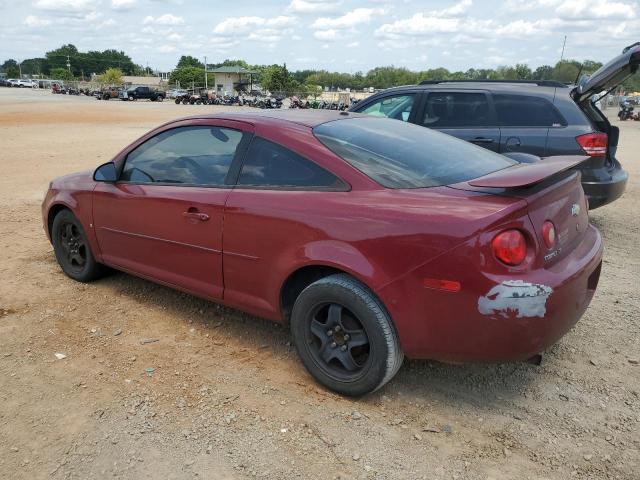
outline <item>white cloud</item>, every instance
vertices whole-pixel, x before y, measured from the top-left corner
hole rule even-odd
[[[340,38],[340,35],[339,35],[337,30],[333,29],[328,29],[330,30],[320,30],[313,32],[313,36],[317,39],[325,41],[334,41]]]
[[[472,0],[463,0],[455,4],[450,7],[444,9],[431,12],[432,16],[445,17],[455,17],[460,16],[464,14],[469,10],[472,5]]]
[[[37,9],[48,11],[63,12],[75,12],[88,10],[94,8],[96,5],[96,1],[92,0],[36,0],[33,5]]]
[[[185,23],[184,18],[180,16],[176,16],[169,13],[156,17],[150,16],[145,17],[142,24],[149,25],[147,24],[164,25],[180,25]]]
[[[638,3],[632,4],[617,1],[599,0],[563,0],[557,7],[555,11],[560,18],[571,19],[622,19],[620,20],[635,18],[638,8]]]
[[[505,9],[510,13],[528,12],[536,10],[544,11],[549,19],[581,20],[604,19],[610,19],[629,20],[637,17],[639,12],[638,2],[633,2],[612,0],[508,0],[505,4]]]
[[[360,45],[358,41],[354,41],[346,45],[347,47],[352,48],[358,47]]]
[[[385,13],[385,9],[381,8],[357,8],[337,18],[321,17],[316,19],[311,26],[312,28],[320,30],[339,29],[344,29],[351,28],[360,24],[370,23],[374,17]]]
[[[137,3],[137,0],[111,0],[111,7],[115,10],[126,10],[131,9],[135,7]]]
[[[234,36],[247,34],[259,27],[281,28],[289,26],[294,23],[294,18],[289,16],[279,16],[272,18],[266,18],[254,16],[247,16],[245,17],[234,17],[228,18],[219,23],[214,27],[213,32],[218,35]]]
[[[32,15],[29,15],[24,19],[23,24],[30,28],[42,27],[47,26],[51,24],[51,21],[47,19]]]
[[[453,33],[460,30],[461,21],[456,18],[443,18],[431,16],[426,16],[422,13],[415,13],[412,17],[381,25],[374,33],[378,36],[391,38],[401,36],[406,36],[423,35],[441,33]]]
[[[162,53],[171,53],[177,51],[177,49],[175,46],[171,45],[163,45],[158,48],[158,51]]]
[[[330,12],[335,11],[342,2],[340,1],[305,0],[292,0],[286,10],[287,12],[294,13],[313,13]]]

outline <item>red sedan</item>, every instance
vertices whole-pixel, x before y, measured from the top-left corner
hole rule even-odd
[[[293,339],[305,367],[324,386],[347,395],[361,395],[378,389],[394,376],[406,356],[447,361],[508,361],[529,359],[554,343],[574,325],[586,309],[598,284],[603,246],[599,232],[589,224],[586,202],[575,167],[583,158],[557,157],[526,165],[452,137],[403,122],[328,111],[291,111],[201,116],[168,122],[143,136],[95,171],[75,174],[53,180],[43,204],[43,222],[63,271],[77,281],[91,281],[105,272],[105,265],[273,320],[290,324]]]

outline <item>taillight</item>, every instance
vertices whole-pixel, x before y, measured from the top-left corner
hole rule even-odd
[[[608,137],[606,133],[600,132],[595,133],[589,133],[576,137],[577,142],[587,155],[595,157],[599,157],[606,156],[607,151]]]
[[[554,224],[550,221],[545,221],[542,226],[542,235],[543,241],[548,250],[554,247],[556,240],[556,235],[555,228]]]
[[[525,259],[527,251],[526,239],[521,231],[513,229],[500,232],[492,241],[492,248],[495,256],[502,262],[508,265],[513,266],[521,264]]]

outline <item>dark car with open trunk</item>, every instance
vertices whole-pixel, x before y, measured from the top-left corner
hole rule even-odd
[[[578,167],[582,174],[582,185],[592,209],[609,203],[622,196],[629,176],[616,157],[619,134],[618,127],[611,125],[604,114],[595,106],[594,101],[618,86],[629,76],[636,72],[640,63],[640,44],[628,48],[620,55],[589,76],[583,76],[575,87],[552,81],[426,81],[416,85],[392,88],[372,96],[352,107],[351,111],[401,120],[441,131],[499,153],[511,155],[523,153],[543,157],[562,155],[586,155],[590,158]]]

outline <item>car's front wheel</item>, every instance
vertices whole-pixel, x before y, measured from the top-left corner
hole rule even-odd
[[[334,274],[316,281],[301,292],[294,305],[291,318],[291,329],[294,342],[304,365],[314,378],[328,388],[345,395],[360,396],[377,390],[389,381],[398,372],[404,357],[393,323],[385,308],[370,290],[360,282],[346,274]]]
[[[72,279],[82,282],[88,282],[98,278],[104,274],[106,268],[97,262],[92,252],[85,232],[80,222],[70,210],[62,210],[55,217],[52,226],[51,233],[55,256],[64,273]]]

